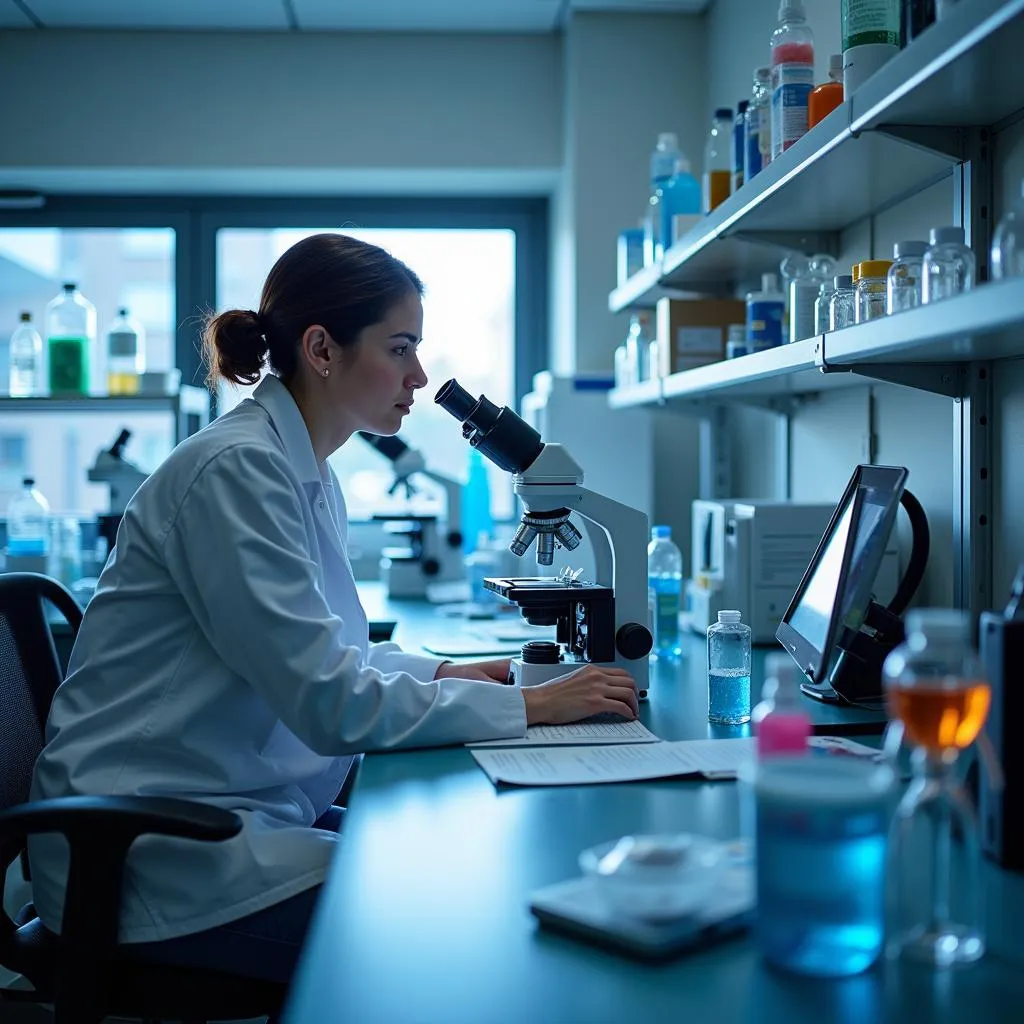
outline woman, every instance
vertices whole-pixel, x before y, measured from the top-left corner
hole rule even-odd
[[[331,809],[355,752],[520,736],[530,723],[563,723],[603,711],[636,717],[636,695],[628,673],[590,667],[529,691],[506,686],[507,661],[457,665],[402,652],[395,644],[371,644],[346,550],[348,529],[343,496],[325,460],[358,430],[393,435],[428,382],[417,353],[422,330],[421,282],[409,268],[379,248],[342,235],[322,234],[298,242],[277,261],[265,283],[258,312],[233,310],[212,318],[204,333],[211,378],[254,385],[268,360],[271,371],[251,397],[176,448],[131,500],[72,652],[68,677],[54,698],[33,783],[33,800],[69,794],[174,795],[234,810],[245,822],[239,836],[218,845],[147,836],[129,851],[120,939],[148,958],[288,980],[336,839]],[[66,861],[61,841],[42,835],[30,844],[35,905],[46,927],[59,931]]]

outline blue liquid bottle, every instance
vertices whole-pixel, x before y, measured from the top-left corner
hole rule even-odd
[[[718,613],[718,621],[710,626],[707,631],[708,653],[709,702],[708,719],[711,723],[734,725],[749,722],[751,715],[750,676],[751,668],[751,628],[741,622],[741,612],[733,610],[723,610]]]
[[[650,594],[653,600],[652,621],[654,637],[653,656],[660,658],[677,658],[682,654],[679,619],[682,584],[682,553],[671,539],[671,530],[669,526],[659,525],[652,528],[652,539],[648,549],[648,581]]]

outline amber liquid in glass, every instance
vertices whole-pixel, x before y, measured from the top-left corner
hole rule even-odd
[[[959,687],[948,689],[911,686],[890,688],[888,694],[892,716],[903,721],[910,742],[931,752],[939,752],[953,748],[959,750],[967,748],[976,738],[985,722],[989,708],[991,693],[989,685],[982,681],[965,681]]]

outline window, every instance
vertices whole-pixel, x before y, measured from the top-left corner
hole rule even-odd
[[[22,311],[31,312],[33,322],[43,336],[45,365],[46,307],[65,281],[73,282],[97,310],[97,348],[91,375],[93,394],[105,392],[105,331],[123,305],[146,327],[146,366],[152,370],[166,370],[175,366],[176,234],[173,228],[0,227],[0,333],[5,347]],[[18,407],[13,400],[0,404],[0,445],[3,455],[0,483],[0,516],[23,474],[32,474],[54,510],[90,513],[106,511],[110,504],[107,486],[89,483],[86,474],[99,449],[109,447],[123,426],[133,431],[125,457],[151,471],[174,446],[174,423],[169,413],[82,410],[82,402]],[[0,393],[7,394],[7,356],[0,361]]]
[[[430,381],[399,436],[409,445],[421,449],[431,469],[459,479],[465,479],[469,449],[455,420],[431,401],[438,386],[453,375],[472,394],[484,394],[498,404],[516,405],[516,232],[505,228],[344,228],[346,233],[383,247],[410,266],[424,282],[424,336],[420,355]],[[216,233],[217,309],[258,307],[261,286],[275,259],[299,239],[329,228],[222,228]],[[386,494],[392,481],[389,464],[368,446],[353,438],[330,461],[341,479],[351,519],[365,518],[403,499]],[[511,516],[513,502],[509,476],[491,466],[492,512],[501,519]],[[217,399],[221,413],[248,395],[250,389],[223,385]],[[429,482],[419,500],[430,507]]]

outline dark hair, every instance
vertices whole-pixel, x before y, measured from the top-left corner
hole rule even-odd
[[[354,344],[362,330],[383,320],[391,308],[412,293],[422,297],[423,283],[411,269],[381,248],[343,234],[321,233],[301,240],[287,250],[273,266],[264,284],[258,311],[233,309],[210,317],[203,328],[203,348],[208,367],[208,384],[213,388],[219,375],[238,384],[256,384],[265,361],[285,381],[291,380],[299,366],[299,341],[308,326],[320,323],[338,345],[345,347]]]

